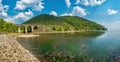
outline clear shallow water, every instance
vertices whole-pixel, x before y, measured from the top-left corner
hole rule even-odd
[[[40,37],[28,38],[18,38],[18,40],[24,47],[32,52],[37,58],[43,62],[111,62],[111,61],[115,62],[115,61],[120,59],[120,58],[117,57],[120,57],[120,32],[119,32],[120,30],[113,30],[115,31],[97,32],[87,32],[75,33],[59,34],[41,34]]]

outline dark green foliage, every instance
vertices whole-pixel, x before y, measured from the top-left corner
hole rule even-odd
[[[6,22],[2,19],[0,19],[0,32],[5,33],[17,32],[17,26],[14,24],[10,22]]]
[[[23,26],[19,27],[22,29],[20,29],[22,33],[25,33],[25,27]],[[29,29],[28,28],[28,30],[29,30]]]
[[[58,26],[54,26],[53,29],[55,31],[62,31],[62,27]]]
[[[101,25],[96,23],[83,18],[75,16],[63,16],[65,17],[61,17],[61,18],[70,24],[75,27],[76,30],[105,30],[105,28]]]
[[[0,19],[0,30],[2,30],[3,29],[4,31],[5,21],[2,19]]]
[[[37,24],[49,26],[51,25],[55,26],[51,28],[53,28],[53,30],[58,31],[62,31],[62,27],[64,30],[64,31],[79,30],[106,30],[106,28],[105,28],[101,25],[96,23],[83,18],[75,16],[69,16],[57,17],[52,15],[42,14],[44,15],[39,15],[33,18],[28,21],[23,23],[24,24]]]
[[[66,24],[66,22],[62,20],[58,17],[56,17],[52,15],[42,14],[44,15],[39,15],[36,17],[35,17],[28,21],[23,23],[24,24],[35,24],[48,25],[61,25]]]

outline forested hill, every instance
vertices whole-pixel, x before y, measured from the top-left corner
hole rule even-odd
[[[26,22],[22,23],[25,24],[38,24],[46,26],[50,25],[48,26],[52,26],[52,28],[58,30],[56,31],[60,31],[63,27],[65,31],[76,30],[105,30],[107,29],[103,26],[99,24],[92,21],[90,21],[84,18],[75,16],[65,16],[57,17],[52,15],[42,14],[43,15],[39,15],[31,19]]]

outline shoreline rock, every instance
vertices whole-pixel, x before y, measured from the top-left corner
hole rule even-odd
[[[41,62],[36,58],[35,57],[35,56],[30,53],[30,52],[20,45],[20,44],[15,38],[10,35],[5,35],[7,34],[3,35],[0,35],[0,62]]]
[[[22,37],[26,38],[33,37],[38,37],[40,35],[28,34],[22,34],[17,36],[18,37]]]

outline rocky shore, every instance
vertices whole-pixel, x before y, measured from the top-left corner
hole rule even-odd
[[[40,62],[36,57],[35,59],[34,55],[32,55],[29,51],[24,48],[17,42],[15,38],[10,35],[0,35],[0,62]]]

